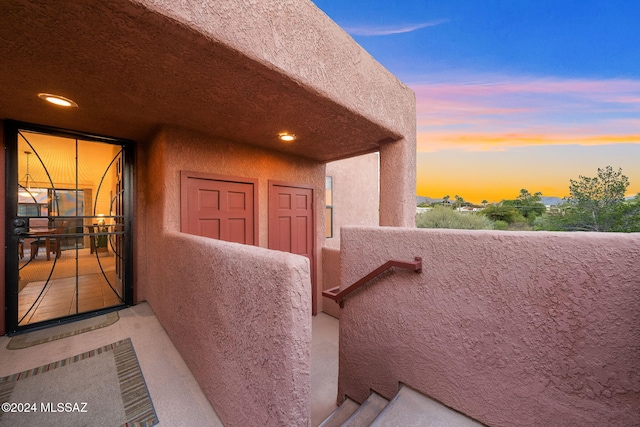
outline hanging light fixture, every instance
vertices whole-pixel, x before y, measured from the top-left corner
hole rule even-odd
[[[30,173],[29,159],[32,152],[26,151],[23,153],[26,154],[26,173],[22,180],[17,184],[21,188],[18,192],[19,196],[24,197],[35,199],[39,196],[46,191],[45,189],[32,187],[32,183],[35,186],[36,182],[33,178]],[[24,186],[19,183],[24,181],[25,182]]]

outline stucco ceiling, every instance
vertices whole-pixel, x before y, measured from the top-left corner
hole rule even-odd
[[[292,79],[276,67],[261,63],[163,15],[126,0],[103,2],[67,1],[61,2],[14,0],[3,4],[0,25],[0,118],[17,120],[141,141],[148,139],[163,125],[174,125],[207,133],[231,140],[269,148],[321,161],[327,161],[377,150],[382,143],[398,139],[399,136]],[[41,92],[55,93],[73,99],[80,108],[63,109],[50,106],[35,96]],[[283,131],[294,132],[298,138],[295,143],[283,144],[276,135]],[[309,51],[309,61],[313,61],[313,51]]]

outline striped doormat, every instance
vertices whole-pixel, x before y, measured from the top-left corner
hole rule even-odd
[[[0,426],[152,426],[159,423],[130,338],[122,340],[75,356],[15,374],[0,378]]]
[[[119,316],[118,312],[112,312],[103,315],[78,321],[18,335],[11,338],[6,348],[10,350],[17,350],[52,341],[87,332],[108,326],[119,320]]]

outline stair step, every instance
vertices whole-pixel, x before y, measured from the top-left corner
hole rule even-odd
[[[389,402],[388,400],[373,391],[368,399],[359,407],[357,411],[352,414],[342,425],[344,427],[368,427],[375,418],[382,412]]]
[[[408,427],[479,427],[484,425],[435,401],[407,386],[403,385],[397,394],[375,420],[371,425],[373,427],[395,427],[399,426]]]
[[[357,411],[360,406],[358,403],[347,397],[344,402],[323,421],[318,427],[340,427],[353,413]]]

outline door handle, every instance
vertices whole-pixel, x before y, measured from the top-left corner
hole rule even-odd
[[[26,225],[26,221],[23,219],[17,218],[19,219],[14,219],[12,223],[14,227],[25,227]]]
[[[14,229],[14,235],[19,236],[26,235],[28,234],[28,230],[26,228],[22,227],[17,227],[15,228]]]

